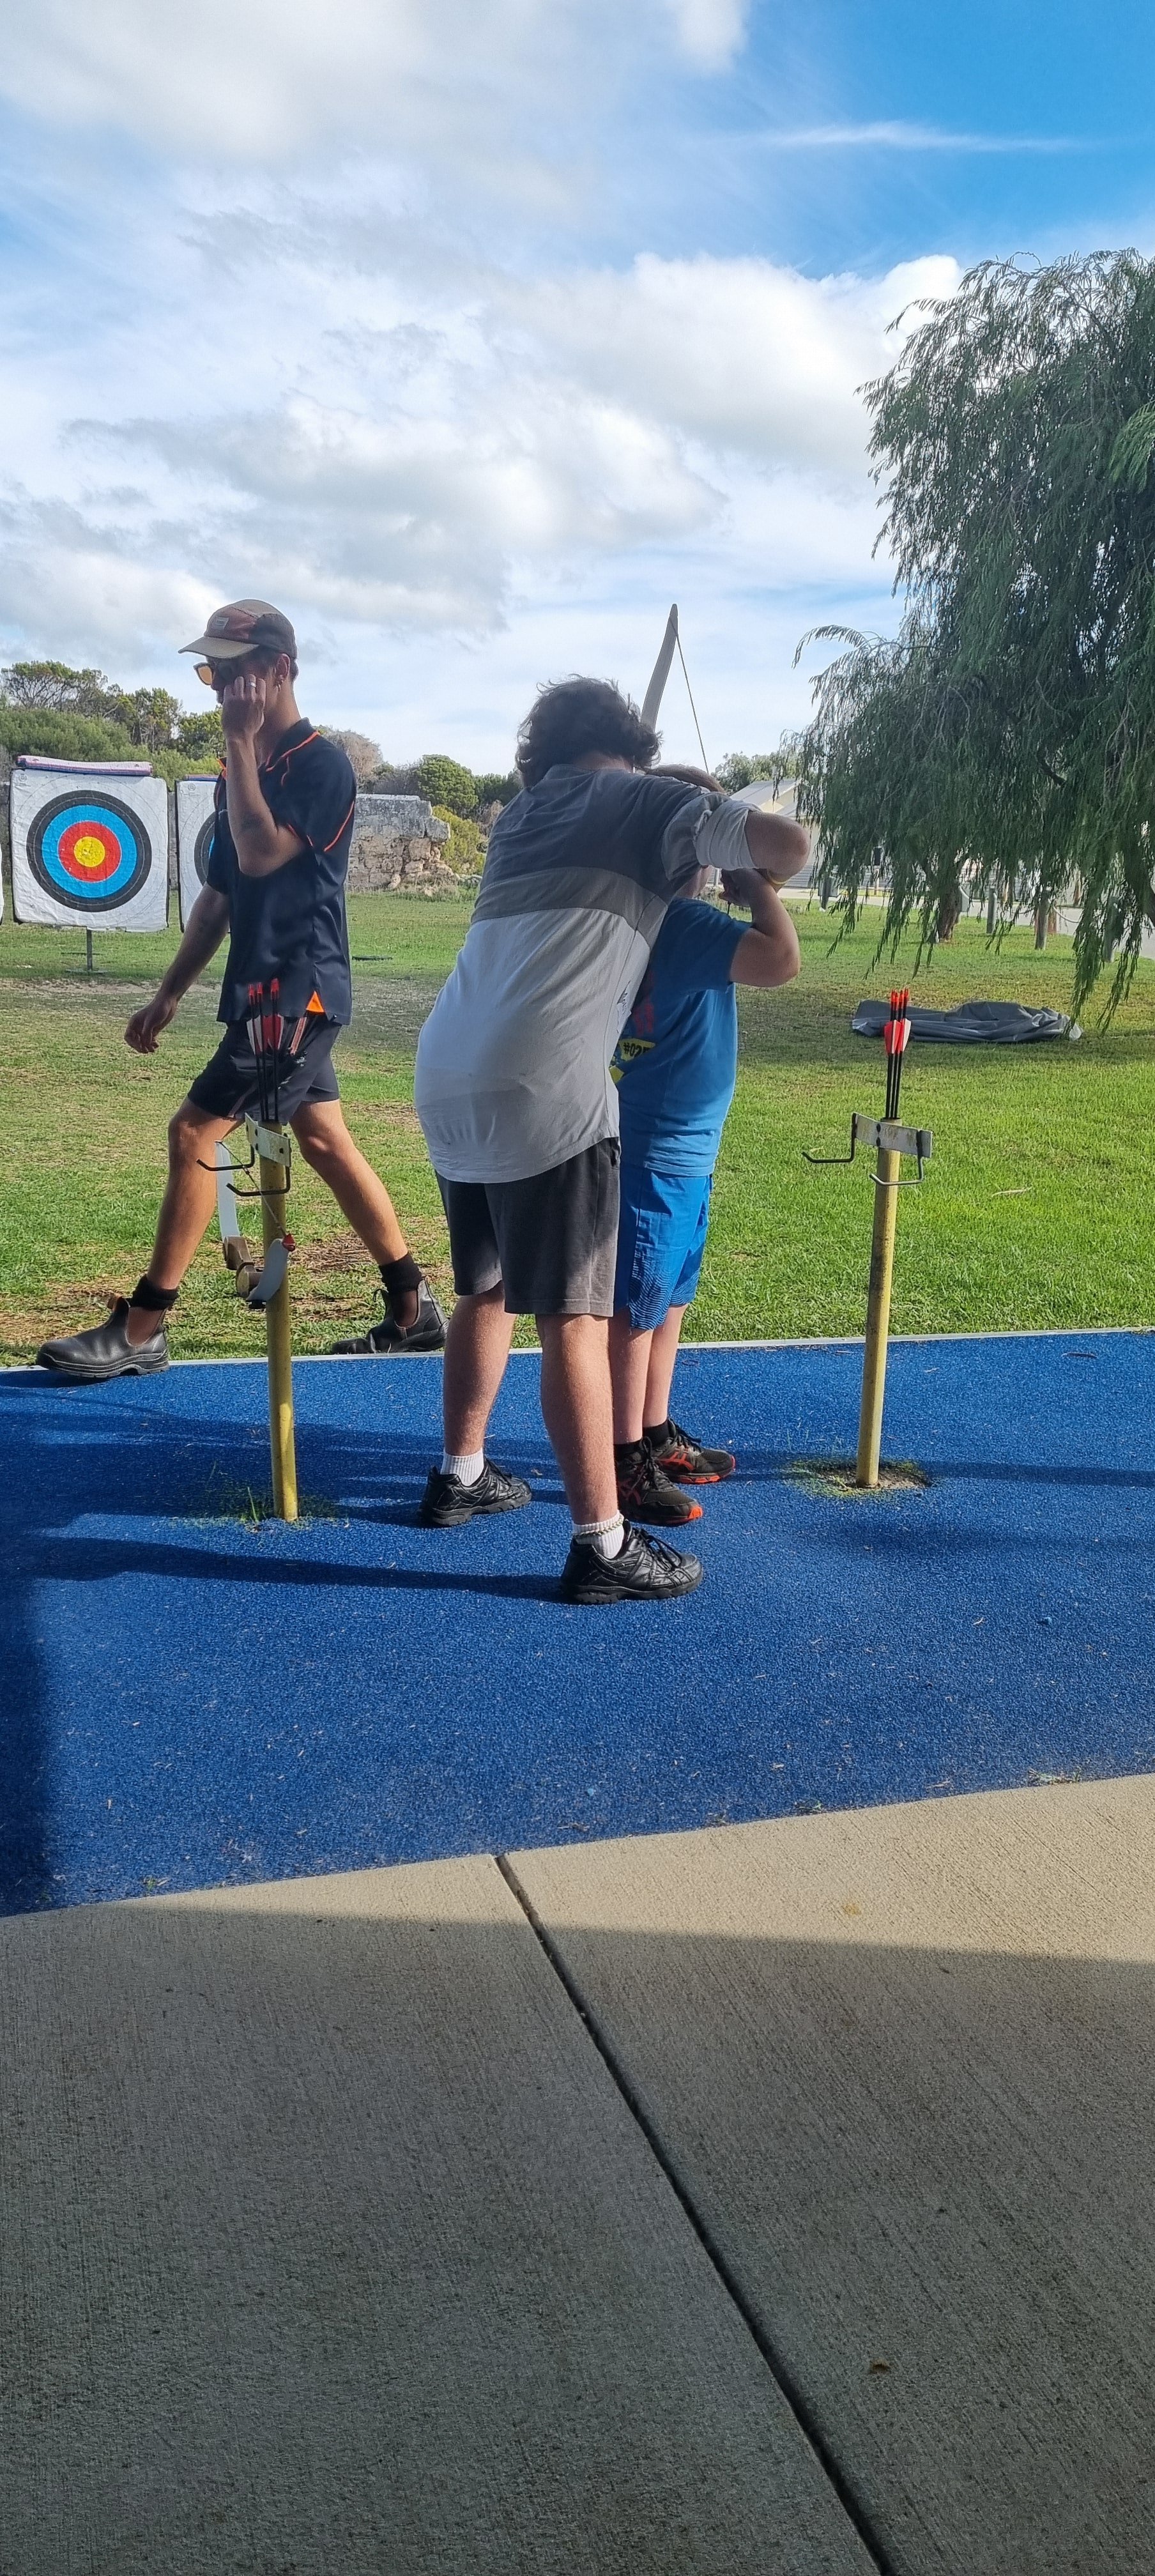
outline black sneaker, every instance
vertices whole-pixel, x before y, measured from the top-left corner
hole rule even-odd
[[[680,1553],[627,1523],[623,1547],[615,1559],[603,1559],[591,1544],[573,1539],[560,1580],[561,1598],[579,1604],[606,1604],[630,1599],[661,1600],[679,1597],[695,1590],[703,1579],[703,1568],[696,1556]]]
[[[532,1500],[531,1491],[525,1483],[486,1460],[480,1478],[468,1485],[437,1468],[431,1469],[417,1517],[422,1526],[443,1527],[459,1525],[478,1515],[499,1513],[523,1507]]]
[[[655,1464],[668,1479],[687,1484],[707,1483],[724,1480],[734,1472],[736,1459],[730,1451],[705,1447],[671,1418],[659,1437],[651,1431],[645,1435]]]
[[[96,1382],[120,1376],[157,1373],[168,1368],[170,1361],[163,1315],[158,1317],[154,1331],[143,1343],[133,1345],[127,1336],[128,1299],[117,1300],[105,1324],[44,1343],[36,1355],[37,1363],[63,1377],[82,1382]]]
[[[661,1526],[681,1526],[703,1515],[701,1505],[693,1500],[657,1466],[647,1443],[618,1446],[615,1451],[618,1504],[625,1518]]]
[[[410,1327],[399,1326],[386,1301],[385,1318],[362,1335],[341,1340],[330,1347],[332,1355],[391,1355],[437,1352],[445,1347],[447,1318],[424,1278],[418,1289],[418,1314]]]

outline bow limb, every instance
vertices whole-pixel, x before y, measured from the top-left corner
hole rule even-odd
[[[678,609],[675,603],[670,609],[662,645],[643,700],[642,711],[643,720],[651,726],[655,725],[678,641]]]

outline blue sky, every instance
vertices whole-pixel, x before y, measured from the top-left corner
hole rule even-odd
[[[394,759],[435,747],[504,767],[518,717],[539,681],[577,667],[611,673],[640,692],[675,595],[709,752],[765,746],[806,713],[809,658],[793,669],[795,643],[817,621],[893,622],[858,387],[895,349],[886,326],[918,294],[947,294],[973,259],[1151,243],[1152,32],[1137,6],[911,6],[911,0],[400,0],[199,0],[30,0],[5,40],[4,332],[0,361],[0,649],[97,662],[126,681],[182,682],[174,650],[223,596],[272,595],[298,622],[309,713],[366,729]],[[693,749],[687,705],[671,682],[667,750]]]

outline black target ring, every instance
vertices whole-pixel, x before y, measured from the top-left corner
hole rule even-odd
[[[202,824],[197,834],[193,850],[193,865],[199,883],[203,886],[207,884],[207,868],[216,826],[215,808]]]
[[[150,835],[139,814],[101,787],[87,798],[75,790],[52,799],[37,812],[25,838],[29,869],[40,889],[54,901],[86,915],[111,912],[130,902],[151,876],[153,857]]]

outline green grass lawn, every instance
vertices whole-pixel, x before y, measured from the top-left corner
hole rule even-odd
[[[1151,1323],[1151,1135],[1155,1114],[1155,966],[1144,964],[1112,1029],[1081,1042],[1019,1049],[910,1049],[903,1114],[935,1132],[925,1187],[901,1199],[893,1323],[900,1332]],[[9,1115],[0,1234],[0,1353],[24,1359],[47,1333],[90,1323],[143,1266],[164,1174],[166,1119],[215,1042],[216,988],[197,989],[151,1061],[125,1050],[122,1025],[172,953],[176,938],[97,934],[95,979],[85,979],[83,934],[20,929],[0,926],[0,991]],[[798,905],[804,972],[785,994],[743,994],[740,1086],[722,1147],[708,1260],[689,1328],[702,1339],[854,1333],[862,1329],[873,1195],[868,1168],[813,1171],[801,1151],[846,1151],[851,1110],[882,1111],[882,1047],[849,1034],[856,1000],[890,988],[892,969],[872,965],[874,926],[833,948],[830,917]],[[365,895],[350,901],[357,1015],[337,1058],[350,1126],[388,1184],[419,1258],[447,1290],[446,1243],[438,1195],[410,1103],[415,1035],[465,932],[467,904]],[[293,1225],[301,1250],[295,1294],[297,1348],[316,1351],[370,1311],[375,1273],[327,1195],[298,1159],[294,1172]],[[945,1007],[973,995],[1068,1005],[1071,943],[1055,938],[1040,957],[1025,929],[989,953],[980,924],[967,922],[916,978],[917,999]],[[177,1355],[260,1351],[264,1326],[231,1295],[213,1228],[182,1297],[172,1341]]]

